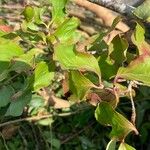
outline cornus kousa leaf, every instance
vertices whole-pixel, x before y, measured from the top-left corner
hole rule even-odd
[[[70,76],[70,82],[69,80],[70,84],[70,88],[74,95],[75,93],[76,97],[80,99],[81,100],[85,97],[86,93],[93,87],[96,87],[93,83],[82,74],[78,71],[71,71]]]
[[[34,8],[31,6],[26,6],[23,12],[23,14],[27,22],[31,21],[33,19],[34,15],[35,11],[34,13]]]
[[[150,70],[149,72],[150,68],[150,56],[148,55],[144,55],[144,54],[140,56],[136,59],[132,61],[129,65],[130,66],[125,67],[121,67],[118,71],[116,78],[122,78],[130,80],[134,80],[139,81],[148,86],[150,86]]]
[[[126,54],[128,46],[128,43],[125,39],[121,38],[118,34],[112,41],[109,47],[110,55],[111,59],[113,59],[115,64],[118,66],[121,66],[122,64],[126,59]]]
[[[136,150],[136,149],[129,145],[125,143],[121,143],[118,150]]]
[[[146,54],[150,55],[150,46],[145,40],[145,30],[144,26],[140,23],[137,23],[135,30],[131,38],[133,43],[137,46],[139,54],[140,55],[145,54],[148,55]]]
[[[0,61],[9,61],[13,58],[17,57],[24,53],[23,49],[18,45],[15,43],[13,41],[2,38],[0,38]]]
[[[86,53],[77,52],[75,49],[75,47],[76,46],[72,45],[59,44],[55,46],[54,51],[54,59],[58,61],[59,61],[59,62],[63,69],[76,70],[90,71],[94,72],[98,75],[99,79],[100,80],[101,80],[100,71],[100,67],[99,69],[98,63],[96,59],[93,55]]]
[[[149,0],[145,0],[142,5],[141,5],[134,10],[133,13],[135,15],[141,19],[145,20],[146,21],[150,22],[150,1]]]
[[[14,90],[11,86],[7,85],[9,86],[4,86],[0,88],[0,107],[3,107],[7,105],[11,100],[11,96],[16,92]]]
[[[53,22],[58,25],[60,24],[64,21],[66,13],[65,15],[65,7],[68,0],[50,0],[50,1],[52,4],[52,22]]]
[[[33,84],[34,90],[38,90],[49,85],[54,77],[54,68],[52,64],[48,64],[44,62],[39,62],[41,63],[38,63],[35,69],[34,74],[34,86]]]
[[[110,141],[107,145],[106,150],[116,150],[116,140],[114,139]]]
[[[30,91],[26,92],[25,92],[21,94],[20,95],[15,97],[14,95],[11,99],[12,100],[6,112],[5,116],[20,116],[22,114],[24,107],[28,104],[32,97],[32,93]]]
[[[110,134],[111,138],[113,138],[119,140],[123,140],[131,131],[135,131],[137,134],[137,130],[134,125],[130,122],[124,117],[113,109],[111,105],[106,102],[101,102],[96,109],[95,114],[96,120],[100,123],[104,125],[111,126],[112,128],[112,130]]]
[[[79,20],[77,18],[71,17],[73,18],[66,19],[56,30],[53,34],[47,37],[48,41],[51,41],[51,43],[55,43],[59,41],[61,43],[65,43],[70,44],[74,41],[74,37],[76,34],[76,30],[79,24]]]

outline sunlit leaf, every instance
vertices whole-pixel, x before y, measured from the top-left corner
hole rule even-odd
[[[125,143],[121,143],[118,150],[136,150],[136,149],[129,145]]]
[[[38,63],[35,69],[34,74],[34,90],[38,90],[49,85],[51,82],[51,81],[54,77],[54,68],[52,64],[50,65],[48,65],[48,64],[44,62],[39,62],[41,63]]]
[[[19,56],[24,53],[23,49],[18,45],[12,41],[11,40],[7,40],[2,38],[0,38],[0,61],[10,61],[11,59],[16,57]]]
[[[142,4],[133,11],[133,14],[140,18],[141,19],[145,20],[149,22],[150,22],[150,1],[149,0],[145,0]]]
[[[75,70],[83,70],[95,72],[98,76],[100,80],[100,69],[98,65],[98,63],[96,59],[93,55],[86,53],[77,52],[75,49],[74,45],[68,45],[60,44],[55,47],[54,55],[54,59],[58,61],[59,61],[59,62],[64,69]]]
[[[34,8],[33,7],[28,5],[29,6],[26,6],[23,12],[23,14],[27,22],[31,21],[34,16]]]
[[[144,26],[140,23],[137,23],[134,33],[131,38],[133,43],[137,46],[139,54],[139,55],[146,54],[150,55],[150,46],[145,40],[145,30]]]
[[[64,21],[65,17],[65,7],[68,0],[50,0],[50,1],[52,4],[52,21],[57,24],[59,25],[60,24]]]
[[[111,140],[107,145],[106,150],[116,150],[116,140],[114,139],[115,140]]]
[[[121,140],[125,138],[131,131],[135,131],[137,134],[137,131],[134,125],[130,122],[124,117],[113,109],[111,105],[110,105],[106,102],[101,102],[96,109],[95,114],[96,120],[100,123],[104,125],[111,126],[112,128],[112,130],[110,134],[111,137],[116,139]]]
[[[117,78],[122,78],[130,80],[134,80],[142,82],[146,85],[150,86],[150,70],[149,72],[150,68],[150,56],[146,55],[142,55],[138,57],[138,58],[131,62],[129,66],[125,67],[121,67],[118,72],[117,74]]]
[[[56,30],[52,35],[48,36],[48,41],[49,39],[52,43],[60,41],[58,42],[62,43],[71,44],[74,40],[75,37],[74,37],[76,34],[76,30],[79,24],[79,20],[77,18],[71,17],[73,18],[66,19]]]

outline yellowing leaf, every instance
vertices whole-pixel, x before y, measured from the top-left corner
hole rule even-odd
[[[111,140],[107,145],[106,150],[116,150],[116,140],[114,139],[115,140]]]
[[[136,150],[136,149],[129,145],[125,143],[121,143],[118,150]]]

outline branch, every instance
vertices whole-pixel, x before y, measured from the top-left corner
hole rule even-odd
[[[36,116],[24,118],[14,120],[6,122],[0,124],[0,128],[1,127],[12,124],[25,121],[37,121],[42,119],[49,118],[55,116],[63,117],[73,115],[78,113],[83,110],[85,110],[83,109],[81,110],[80,110],[72,112],[65,113],[55,114],[51,114],[40,116]]]
[[[114,11],[110,10],[109,9],[96,4],[90,2],[86,0],[74,0],[74,2],[78,5],[87,9],[95,13],[99,18],[103,20],[103,24],[108,27],[110,27],[112,25],[113,21],[119,14],[115,13]],[[119,30],[123,32],[127,32],[130,29],[129,26],[128,26],[124,23],[123,22],[119,22],[117,26],[115,27]]]

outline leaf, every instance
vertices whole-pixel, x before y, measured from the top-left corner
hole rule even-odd
[[[46,7],[40,7],[42,8],[36,7],[34,7],[34,13],[35,11],[34,18],[34,22],[37,24],[43,24],[42,17],[42,16],[46,10]]]
[[[60,65],[61,63],[62,68],[72,70],[83,70],[95,72],[98,76],[100,80],[100,69],[98,65],[98,63],[96,59],[93,55],[87,53],[83,53],[75,51],[75,49],[74,45],[68,45],[60,44],[56,46],[54,52],[54,59],[58,61],[59,61]]]
[[[64,12],[66,4],[68,0],[50,0],[50,1],[52,4],[52,22],[53,22],[58,25],[59,25],[64,21],[65,17],[65,10]]]
[[[15,57],[19,56],[24,53],[23,49],[18,45],[15,43],[13,41],[2,38],[0,38],[0,61],[9,61]]]
[[[121,143],[118,150],[136,150],[136,149],[129,145],[125,143]]]
[[[0,108],[5,106],[11,101],[11,97],[14,93],[15,92],[13,88],[12,87],[8,85],[9,86],[4,86],[0,88]]]
[[[118,34],[112,41],[109,47],[110,54],[111,60],[112,58],[117,66],[122,66],[122,64],[126,59],[126,54],[128,47],[128,42],[125,40],[127,39],[121,38]]]
[[[35,108],[44,107],[45,103],[44,105],[44,100],[41,96],[37,95],[32,95],[32,98],[28,105],[29,105],[29,107]]]
[[[49,40],[52,42],[50,43],[54,43],[58,41],[61,43],[71,44],[74,40],[72,40],[76,37],[74,37],[76,34],[76,30],[79,24],[79,20],[77,18],[73,17],[72,18],[66,19],[56,30],[52,35],[48,37],[48,41]]]
[[[116,140],[112,139],[107,145],[106,150],[116,150]]]
[[[52,64],[49,64],[49,65],[45,62],[42,62],[38,63],[35,69],[34,74],[34,83],[33,87],[34,85],[34,90],[38,90],[49,85],[51,82],[51,81],[54,77],[54,68]]]
[[[101,102],[96,109],[95,114],[96,120],[100,123],[104,125],[111,126],[112,126],[112,130],[110,134],[111,138],[116,138],[114,139],[122,140],[132,131],[136,132],[137,133],[138,133],[137,130],[134,125],[130,122],[124,117],[113,109],[111,105],[106,102]]]
[[[19,96],[14,100],[12,100],[6,112],[5,116],[15,116],[13,117],[17,116],[20,116],[22,114],[24,107],[28,104],[32,97],[32,94],[29,90],[28,92],[24,92],[23,94]]]
[[[27,22],[29,22],[33,19],[34,15],[35,11],[34,13],[34,8],[33,7],[28,5],[29,6],[26,6],[22,14],[23,14]]]
[[[77,71],[71,71],[70,76],[70,81],[69,79],[70,84],[70,88],[73,93],[74,94],[81,100],[85,97],[86,93],[93,87],[96,87],[92,82],[79,72]]]
[[[139,55],[146,54],[150,55],[150,46],[145,40],[145,29],[143,25],[143,24],[137,22],[136,28],[134,32],[134,33],[131,38],[133,43],[137,46],[139,53]]]
[[[118,71],[117,76],[117,78],[122,78],[130,80],[134,80],[139,81],[148,86],[150,86],[150,70],[149,72],[150,68],[150,56],[146,55],[144,55],[144,54],[140,56],[136,59],[132,61],[129,65],[130,66],[125,67],[121,67]]]
[[[143,5],[141,5],[134,10],[133,13],[135,15],[141,19],[145,20],[146,21],[150,22],[150,1],[149,0],[145,0],[142,4]]]
[[[102,71],[101,74],[102,78],[106,80],[108,80],[117,73],[118,67],[111,62],[109,57],[106,51],[105,53],[100,56],[99,59],[99,65],[101,69],[101,70],[105,70],[106,71]]]
[[[40,125],[45,126],[51,126],[51,125],[54,121],[52,117],[50,118],[42,119],[36,122]]]
[[[43,53],[43,52],[42,50],[37,48],[34,48],[21,55],[17,58],[13,59],[13,64],[10,69],[11,70],[18,72],[29,71],[29,70],[34,68],[35,66],[36,60],[39,55]]]

